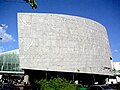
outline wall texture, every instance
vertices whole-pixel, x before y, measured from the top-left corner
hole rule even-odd
[[[21,68],[24,69],[29,69],[44,70],[55,71],[70,72],[87,73],[102,74],[107,75],[112,74],[110,70],[111,66],[110,60],[111,54],[108,38],[107,33],[104,27],[100,24],[92,20],[80,17],[74,16],[65,15],[53,14],[48,14],[28,13],[18,13],[18,21],[19,41],[20,61]]]

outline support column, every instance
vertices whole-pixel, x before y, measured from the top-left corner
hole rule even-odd
[[[48,72],[47,74],[47,70],[45,76],[46,76],[46,80],[47,80]]]
[[[74,72],[73,74],[73,83],[74,81]]]

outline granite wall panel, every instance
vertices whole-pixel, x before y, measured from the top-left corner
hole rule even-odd
[[[110,61],[111,53],[110,49],[109,42],[106,30],[104,26],[100,24],[95,21],[85,18],[74,16],[57,14],[53,14],[25,13],[18,13],[18,25],[19,41],[20,61],[20,65],[22,69],[32,69],[43,70],[56,71],[67,72],[88,73],[110,75],[111,73],[111,65]]]

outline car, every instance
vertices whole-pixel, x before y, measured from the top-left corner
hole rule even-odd
[[[108,86],[104,85],[91,85],[88,90],[116,90],[118,89],[114,89]]]
[[[75,90],[87,90],[87,86],[86,85],[78,84],[77,85],[77,89]]]

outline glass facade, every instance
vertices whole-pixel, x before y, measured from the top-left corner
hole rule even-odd
[[[10,51],[2,53],[0,53],[0,71],[11,71],[18,72],[22,72],[24,71],[20,69],[19,64],[19,50],[18,49],[16,50]]]

